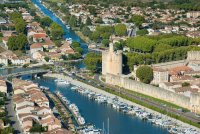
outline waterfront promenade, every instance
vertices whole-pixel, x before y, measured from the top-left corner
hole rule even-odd
[[[116,96],[112,94],[102,90],[94,87],[90,85],[86,84],[75,79],[73,79],[70,77],[62,75],[63,74],[48,73],[49,74],[45,74],[44,77],[59,78],[66,80],[71,82],[72,85],[80,86],[84,88],[88,89],[97,93],[99,93],[110,97],[114,97]],[[125,99],[124,99],[120,97],[119,96],[119,100],[124,102],[130,105],[133,105],[141,108],[144,109],[149,112],[159,115],[161,114],[157,112],[142,106],[134,103]],[[200,130],[200,129],[190,125],[182,122],[173,118],[169,117],[165,115],[161,115],[163,116],[164,118],[168,118],[178,123],[179,124],[183,125],[181,126],[186,126],[192,128],[196,128],[194,129]]]

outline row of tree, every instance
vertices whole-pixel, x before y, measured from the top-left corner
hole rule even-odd
[[[149,53],[151,53],[155,51],[159,51],[169,49],[175,48],[173,47],[187,46],[191,45],[196,42],[195,40],[184,36],[173,35],[175,36],[168,36],[170,37],[164,36],[159,37],[149,36],[140,36],[132,38],[127,39],[126,45],[136,52]]]
[[[186,59],[185,58],[187,57],[187,51],[193,50],[197,50],[200,51],[200,48],[195,46],[181,46],[183,47],[178,47],[173,49],[165,50],[159,52],[155,52],[151,54],[132,53],[131,52],[126,54],[125,56],[127,59],[127,64],[130,70],[133,70],[133,65],[140,65],[144,64],[148,65],[157,63],[173,61]]]

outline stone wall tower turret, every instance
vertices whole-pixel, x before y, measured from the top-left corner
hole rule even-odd
[[[102,52],[102,75],[105,76],[107,74],[121,75],[122,73],[122,51],[114,51],[114,48],[113,43],[110,43],[109,46],[109,50],[105,51]]]

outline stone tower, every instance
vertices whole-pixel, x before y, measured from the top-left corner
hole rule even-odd
[[[121,75],[122,73],[122,51],[114,51],[114,48],[113,43],[110,43],[109,48],[109,50],[105,51],[102,52],[102,75],[105,76],[108,72],[108,74]]]

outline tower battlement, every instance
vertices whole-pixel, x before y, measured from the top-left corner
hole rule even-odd
[[[109,48],[109,50],[105,51],[102,52],[102,74],[105,75],[108,73],[111,74],[117,75],[121,75],[122,73],[122,51],[114,51],[114,48],[113,43],[110,43]]]

